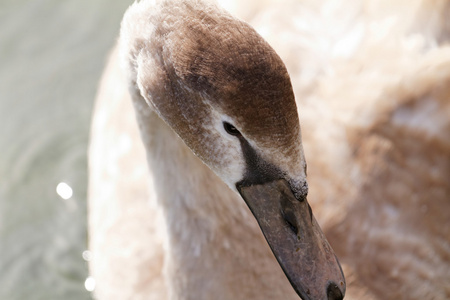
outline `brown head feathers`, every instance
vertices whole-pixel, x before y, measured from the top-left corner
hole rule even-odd
[[[236,19],[216,6],[208,4],[194,5],[181,1],[175,6],[167,7],[161,6],[161,10],[142,20],[148,23],[149,29],[146,36],[135,38],[135,53],[131,55],[141,60],[141,69],[137,71],[137,80],[146,99],[154,106],[160,115],[182,138],[194,152],[207,162],[212,159],[211,148],[204,156],[199,149],[204,148],[207,141],[198,138],[203,126],[211,122],[211,110],[231,118],[235,127],[244,135],[260,147],[273,149],[286,156],[294,156],[294,145],[300,143],[300,130],[295,101],[289,76],[281,59],[262,37],[246,23]],[[138,46],[142,41],[146,41],[146,52]],[[196,137],[192,138],[193,133],[197,133]]]

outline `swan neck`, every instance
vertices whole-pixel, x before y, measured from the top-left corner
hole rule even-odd
[[[264,298],[271,299],[286,298],[286,290],[292,290],[272,254],[253,216],[242,199],[223,182],[198,158],[194,154],[163,120],[151,110],[139,93],[134,93],[133,100],[142,138],[147,154],[148,165],[153,176],[155,193],[164,216],[167,238],[164,243],[167,254],[164,261],[166,281],[169,286],[170,299],[255,299]],[[277,289],[265,288],[267,279],[276,283]],[[294,292],[291,299],[296,299]]]

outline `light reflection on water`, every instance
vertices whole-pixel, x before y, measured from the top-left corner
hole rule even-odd
[[[92,252],[88,250],[84,250],[86,251],[83,251],[82,256],[85,261],[89,262],[92,258]]]
[[[93,292],[95,289],[96,283],[94,278],[90,276],[85,280],[85,284],[84,285],[86,290],[90,292]]]
[[[95,286],[93,279],[89,279],[87,263],[91,254],[87,250],[86,216],[87,171],[86,157],[92,106],[97,84],[108,52],[114,42],[124,10],[133,1],[81,0],[16,0],[12,1],[0,1],[0,121],[0,271],[0,299],[9,300],[62,300],[75,300],[92,299],[89,293]]]
[[[62,199],[67,200],[71,198],[73,194],[73,190],[72,189],[68,184],[64,182],[61,182],[57,185],[56,190],[57,193]]]

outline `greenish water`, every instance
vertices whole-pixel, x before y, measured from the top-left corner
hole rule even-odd
[[[87,163],[87,149],[92,108],[97,86],[108,51],[113,44],[119,28],[120,20],[126,8],[132,1],[80,0],[0,0],[0,300],[55,299],[91,299],[84,285],[88,272],[87,263],[81,255],[87,247],[86,221]],[[73,190],[73,196],[66,201],[55,192],[59,182],[66,182]]]

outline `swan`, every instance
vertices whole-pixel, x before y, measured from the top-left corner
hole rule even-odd
[[[266,6],[258,13],[253,13],[251,22],[283,58],[290,74],[302,123],[302,144],[308,159],[308,201],[338,256],[346,276],[345,299],[448,299],[450,295],[448,280],[450,276],[449,171],[450,56],[448,23],[449,11],[448,1],[305,1],[284,5]],[[215,175],[166,124],[141,96],[141,87],[129,89],[130,71],[140,60],[126,59],[128,42],[122,35],[118,47],[112,52],[99,89],[92,129],[90,152],[89,229],[92,258],[90,265],[91,274],[97,280],[96,297],[103,299],[298,299],[275,259],[258,226],[242,198],[219,178],[233,174]],[[127,25],[133,33],[145,27],[147,17],[130,17]],[[135,16],[144,15],[149,1],[135,6]],[[224,121],[240,129],[229,115]],[[225,129],[222,122],[217,128],[228,139]],[[209,189],[199,189],[206,181]],[[139,131],[133,110],[137,112]],[[182,201],[169,201],[182,196]]]
[[[210,2],[169,0],[157,2],[143,1],[133,4],[126,12],[122,24],[117,53],[136,113],[158,204],[161,208],[166,232],[163,275],[170,299],[298,299],[295,292],[304,299],[343,299],[345,292],[345,280],[337,258],[315,219],[307,200],[306,162],[303,154],[297,109],[288,73],[281,59],[255,30]],[[273,253],[273,257],[254,222],[250,217],[245,204],[255,217]],[[294,290],[287,286],[290,281]]]

